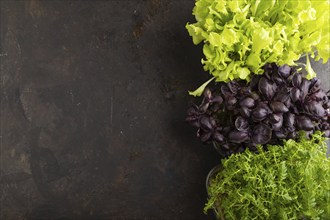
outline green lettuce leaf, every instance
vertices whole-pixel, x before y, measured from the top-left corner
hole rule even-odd
[[[317,74],[316,74],[312,68],[310,62],[308,54],[306,57],[306,69],[307,73],[306,78],[309,80],[315,77],[316,77]]]
[[[214,77],[212,78],[199,87],[199,88],[192,92],[193,91],[189,91],[189,95],[196,96],[201,96],[206,87],[214,78]]]
[[[193,12],[197,22],[192,24],[187,24],[186,27],[195,44],[204,43],[203,51],[206,57],[201,60],[205,70],[211,73],[216,81],[228,81],[237,78],[249,80],[252,74],[263,74],[262,66],[266,63],[274,62],[280,64],[296,65],[296,62],[302,54],[317,55],[311,57],[316,60],[322,59],[323,63],[327,62],[330,56],[330,31],[329,16],[330,0],[239,0],[196,0],[195,6]],[[309,68],[309,77],[316,76]]]

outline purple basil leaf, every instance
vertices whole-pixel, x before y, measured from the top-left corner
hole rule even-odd
[[[215,132],[212,136],[215,141],[219,143],[222,143],[224,140],[224,136],[218,132]]]
[[[198,127],[199,129],[200,125],[199,120],[199,116],[187,116],[185,120],[186,122],[190,124],[190,125],[194,127]]]
[[[251,92],[250,94],[251,98],[255,100],[255,101],[260,99],[260,97],[258,93],[256,92]]]
[[[227,100],[227,103],[229,106],[234,105],[237,101],[237,99],[233,96],[228,96],[226,102]]]
[[[242,107],[240,110],[240,113],[243,117],[248,118],[249,118],[251,114],[251,110],[250,109],[246,107]]]
[[[310,93],[314,93],[319,91],[321,88],[321,80],[317,78],[313,78],[311,81],[311,85],[309,91]]]
[[[228,136],[231,142],[234,143],[241,143],[245,141],[247,138],[248,140],[248,133],[243,131],[231,131]]]
[[[269,75],[272,73],[268,72],[264,72],[263,76],[268,80],[271,80],[271,76]]]
[[[293,114],[289,112],[287,113],[285,113],[284,116],[284,125],[289,128],[293,128],[294,127],[295,119],[295,114]]]
[[[312,121],[311,120],[311,119],[305,116],[297,116],[295,121],[298,128],[302,130],[309,131],[313,130],[314,126]]]
[[[280,121],[276,123],[272,124],[272,128],[274,131],[278,131],[282,128],[283,124],[283,117],[281,117]]]
[[[329,125],[330,121],[329,123],[327,122],[323,122],[321,125],[322,129],[326,130],[330,129],[330,123]]]
[[[190,122],[195,121],[199,119],[199,116],[197,115],[189,115],[191,116],[187,116],[185,120],[186,122]]]
[[[300,110],[299,111],[300,107],[299,106],[299,110],[297,106],[298,105],[292,105],[291,107],[291,111],[289,111],[295,114],[299,114]]]
[[[208,100],[210,100],[212,98],[212,94],[210,89],[208,88],[207,87],[204,91],[204,93],[203,93],[205,98]]]
[[[216,126],[216,122],[214,118],[212,117],[210,117],[210,121],[212,128],[215,128]]]
[[[245,107],[252,108],[254,105],[254,99],[250,98],[251,97],[247,97],[243,99],[239,102],[240,106]]]
[[[273,74],[272,76],[272,80],[278,85],[285,84],[285,80],[280,76],[277,74]]]
[[[226,150],[230,150],[230,148],[228,144],[226,143],[224,144],[222,144],[221,147]]]
[[[265,72],[272,72],[273,68],[274,68],[272,64],[270,63],[268,63],[264,65],[263,68]]]
[[[287,65],[282,65],[284,66],[280,66],[278,69],[278,73],[284,78],[286,78],[290,75],[291,69],[291,67]]]
[[[277,114],[270,114],[269,117],[269,121],[273,124],[277,123],[281,121],[283,121],[283,115],[279,113]]]
[[[324,107],[326,109],[330,109],[330,101],[329,100],[325,102]]]
[[[210,118],[203,116],[200,118],[200,124],[202,129],[206,131],[209,131],[213,129],[213,126],[212,126]]]
[[[241,94],[251,94],[252,93],[251,88],[247,86],[243,86],[243,88],[242,86],[239,92],[239,96]]]
[[[193,105],[189,107],[187,111],[187,115],[195,115],[199,114],[198,106],[194,104],[191,104]]]
[[[201,141],[204,142],[208,141],[210,138],[212,134],[213,133],[207,132],[205,133],[204,133],[201,135],[200,136]]]
[[[281,129],[283,124],[283,114],[279,113],[277,114],[272,114],[268,117],[271,124],[272,129],[275,131],[277,131]]]
[[[300,100],[303,101],[307,95],[308,93],[309,87],[311,83],[310,81],[305,78],[304,79],[303,77],[302,82],[300,86],[301,94]]]
[[[318,91],[317,92],[310,95],[311,99],[318,101],[323,100],[325,99],[326,95],[327,94],[323,93],[325,92],[320,90]]]
[[[285,102],[289,99],[290,99],[289,93],[290,94],[287,87],[280,87],[279,91],[275,94],[273,100],[275,101],[279,101],[284,103]]]
[[[220,104],[216,103],[215,103],[209,107],[208,111],[212,112],[213,113],[221,112],[223,110],[224,106]]]
[[[199,128],[200,126],[200,124],[198,120],[194,121],[189,122],[189,123],[191,126]]]
[[[265,95],[268,99],[271,99],[272,98],[274,94],[273,85],[270,81],[263,77],[262,77],[259,82],[258,88],[261,93]]]
[[[301,94],[300,90],[298,88],[294,87],[294,89],[293,87],[290,93],[290,96],[293,102],[297,102],[298,101]]]
[[[330,128],[329,130],[325,130],[324,132],[324,136],[328,138],[330,138]]]
[[[261,77],[257,75],[253,75],[250,81],[250,85],[249,85],[251,89],[252,90],[256,90],[258,87],[259,82],[260,78]]]
[[[295,87],[300,87],[302,80],[302,75],[300,73],[296,73],[296,75],[295,73],[292,79],[292,85]]]
[[[274,131],[274,134],[277,138],[282,139],[286,138],[287,134],[282,130],[277,130],[279,131]]]
[[[270,127],[264,124],[258,124],[255,128],[253,132],[252,139],[255,144],[265,144],[271,139],[272,135],[272,131]]]
[[[274,101],[270,103],[270,106],[272,110],[276,113],[284,113],[289,111],[289,110],[282,102]]]
[[[291,99],[289,99],[285,102],[284,103],[285,105],[288,109],[294,105],[295,104],[291,102]]]
[[[212,102],[220,104],[223,102],[223,98],[219,95],[217,96],[213,98],[212,97]]]
[[[278,90],[278,85],[277,87],[276,83],[273,83],[272,85],[273,89],[272,87],[273,91],[271,98],[273,98],[275,94]],[[283,87],[283,85],[279,85],[280,87],[279,88]]]
[[[322,89],[319,87],[313,86],[309,91],[309,93],[316,93],[320,91]]]
[[[236,118],[235,122],[235,126],[238,131],[246,131],[249,127],[248,121],[242,117],[240,116]]]
[[[232,92],[229,90],[228,86],[224,85],[222,85],[220,89],[222,94],[223,94],[224,97],[231,96],[233,96]]]
[[[203,102],[199,108],[201,112],[206,112],[209,107],[210,103],[208,102]]]
[[[261,104],[257,106],[252,112],[252,118],[257,121],[261,121],[261,120],[265,119],[270,112],[268,106],[264,105],[265,104]]]
[[[304,107],[307,112],[312,114],[315,115],[322,117],[325,115],[325,110],[322,105],[319,102],[313,101],[309,102],[305,102]]]
[[[241,88],[241,87],[237,81],[232,81],[227,84],[230,91],[234,94],[236,94]]]

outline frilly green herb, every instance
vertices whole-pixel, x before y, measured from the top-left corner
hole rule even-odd
[[[231,155],[228,159],[222,159],[222,168],[211,181],[208,189],[209,199],[204,209],[205,212],[214,206],[218,213],[223,213],[222,219],[240,219],[244,220],[257,219],[330,219],[330,159],[326,157],[327,146],[324,138],[321,132],[316,132],[310,140],[303,137],[299,141],[289,140],[285,141],[284,146],[268,146],[267,152],[260,147],[258,149],[258,155],[248,150],[240,154]]]
[[[223,0],[197,0],[193,12],[196,18],[197,22],[193,24],[187,24],[186,27],[193,40],[194,44],[198,44],[204,42],[203,50],[205,57],[202,61],[205,70],[210,72],[214,76],[216,81],[223,81],[227,82],[237,78],[249,80],[252,73],[257,74],[263,74],[262,68],[265,64],[274,62],[279,65],[287,64],[293,66],[303,53],[309,55],[316,60],[322,59],[324,63],[328,61],[330,52],[329,17],[329,0]],[[312,69],[307,69],[308,73],[307,78],[310,79],[316,76]],[[197,92],[192,95],[199,95]]]

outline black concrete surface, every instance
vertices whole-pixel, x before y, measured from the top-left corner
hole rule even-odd
[[[194,137],[195,131],[183,122],[189,97],[187,91],[200,85],[209,75],[202,73],[200,48],[194,46],[184,27],[188,20],[193,21],[191,10],[194,4],[194,0],[155,0],[105,1],[79,0],[7,1],[1,0],[1,128],[1,139],[0,220],[37,219],[212,219],[212,214],[204,215],[201,211],[206,200],[205,181],[207,173],[218,161],[218,156],[213,148],[204,146]]]
[[[208,78],[208,74],[203,73],[200,62],[201,48],[193,45],[184,27],[186,22],[194,20],[190,12],[195,0],[111,0],[107,1],[95,0],[40,0],[12,1],[0,0],[1,12],[1,42],[0,46],[1,84],[0,220],[41,219],[213,219],[212,214],[204,215],[201,211],[206,200],[205,179],[208,171],[219,162],[218,154],[209,146],[203,146],[194,136],[195,131],[183,122],[187,105],[192,98],[188,96],[187,91],[195,88]],[[329,72],[329,66],[319,66],[319,72]],[[325,82],[329,84],[329,75],[325,75]]]

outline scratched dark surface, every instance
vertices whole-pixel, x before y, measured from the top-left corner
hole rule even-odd
[[[194,136],[194,130],[183,122],[188,101],[187,90],[196,87],[208,77],[202,70],[200,62],[201,50],[193,45],[184,28],[186,21],[193,20],[191,13],[194,1],[149,0],[111,1],[57,1],[53,0],[35,1],[1,1],[1,141],[0,220],[39,219],[205,219],[214,217],[202,214],[203,205],[206,201],[205,180],[207,173],[218,161],[216,153],[211,147],[203,147]]]
[[[194,0],[181,0],[80,1],[76,0],[12,1],[0,0],[1,12],[1,134],[0,219],[7,220],[34,219],[212,219],[212,214],[205,216],[201,211],[206,200],[205,179],[208,172],[219,160],[213,148],[202,146],[194,136],[194,130],[183,122],[189,98],[186,91],[195,88],[207,79],[208,75],[203,73],[200,62],[202,48],[194,46],[184,28],[185,22],[194,20],[191,14]],[[329,72],[329,66],[316,65],[319,72]],[[329,79],[323,73],[325,82],[329,85]]]

